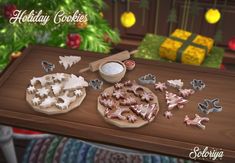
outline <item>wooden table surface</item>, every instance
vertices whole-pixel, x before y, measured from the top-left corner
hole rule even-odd
[[[190,81],[194,79],[202,79],[206,84],[206,88],[189,97],[189,102],[182,110],[174,109],[173,112],[174,116],[169,120],[162,115],[166,109],[165,94],[154,90],[152,85],[146,87],[154,91],[159,98],[160,108],[159,114],[154,121],[146,126],[136,129],[121,129],[106,123],[97,111],[97,97],[101,91],[97,91],[87,88],[87,95],[80,107],[66,114],[49,116],[32,110],[25,100],[25,91],[29,83],[31,78],[46,75],[41,66],[41,61],[46,60],[56,65],[54,72],[63,72],[77,74],[80,69],[86,67],[89,63],[105,56],[103,55],[94,53],[48,47],[36,46],[31,46],[24,51],[23,56],[16,60],[4,73],[0,79],[0,123],[20,127],[74,137],[86,140],[124,147],[132,148],[155,153],[159,153],[183,157],[187,157],[191,151],[196,145],[203,148],[207,146],[223,150],[225,155],[223,161],[230,161],[235,159],[235,111],[234,106],[235,102],[234,98],[235,94],[235,73],[200,67],[184,65],[173,63],[160,63],[160,62],[136,59],[137,65],[134,70],[127,73],[124,79],[136,80],[140,76],[149,73],[156,75],[159,81],[165,81],[169,79],[182,79],[186,88],[191,86]],[[202,115],[197,108],[198,103],[203,101],[206,98],[219,98],[223,108],[222,112],[209,114],[210,121],[206,125],[206,129],[202,130],[198,128],[187,126],[183,123],[184,117],[187,113],[192,118],[195,113]],[[78,55],[82,57],[81,61],[66,71],[58,62],[61,55]],[[87,80],[99,78],[98,73],[87,72],[81,75]],[[110,86],[110,84],[104,83],[103,88]],[[176,92],[171,87],[169,91]]]

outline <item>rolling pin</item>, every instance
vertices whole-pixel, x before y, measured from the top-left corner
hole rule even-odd
[[[121,52],[120,52],[116,54],[103,58],[93,62],[89,63],[89,66],[80,70],[79,73],[81,73],[85,72],[89,70],[93,72],[97,71],[99,68],[100,64],[106,61],[110,61],[115,60],[123,61],[129,59],[131,55],[137,52],[137,50],[132,51],[130,52],[126,50]]]

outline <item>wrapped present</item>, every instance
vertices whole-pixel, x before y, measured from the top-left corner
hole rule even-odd
[[[160,56],[163,58],[169,59],[170,60],[187,64],[195,65],[199,65],[203,62],[206,55],[209,55],[209,53],[213,46],[214,42],[214,40],[210,38],[203,36],[194,34],[190,32],[178,29],[177,28],[169,38],[168,38],[161,44],[160,49]]]

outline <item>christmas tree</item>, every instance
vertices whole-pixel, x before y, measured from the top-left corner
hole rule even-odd
[[[32,0],[28,1],[22,0],[2,0],[1,6],[0,23],[0,69],[3,69],[8,63],[10,59],[9,55],[13,52],[20,50],[25,47],[29,44],[43,44],[51,46],[72,48],[77,49],[96,52],[108,53],[113,42],[114,43],[118,43],[120,39],[117,31],[110,28],[110,27],[106,21],[103,17],[102,11],[105,6],[103,0],[71,0],[59,1]],[[12,17],[15,10],[27,10],[27,12],[34,10],[38,12],[41,10],[48,15],[52,17],[50,21],[44,25],[37,23],[18,23],[10,24],[8,20]],[[68,15],[72,15],[77,10],[82,13],[87,14],[88,22],[68,23],[64,23],[56,24],[53,22],[53,18],[56,12],[62,11]]]

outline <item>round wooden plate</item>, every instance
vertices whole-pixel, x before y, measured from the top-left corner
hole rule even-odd
[[[44,113],[49,115],[58,114],[66,113],[78,107],[82,102],[86,96],[86,92],[85,88],[81,88],[83,89],[79,89],[82,91],[82,95],[78,97],[76,97],[76,100],[69,105],[68,109],[61,109],[57,108],[54,104],[52,107],[45,108],[41,107],[38,105],[33,105],[32,103],[32,99],[35,95],[36,94],[31,94],[26,91],[26,100],[28,103],[32,108],[34,110],[38,112]],[[58,97],[54,96],[52,91],[51,89],[51,85],[49,84],[48,83],[45,87],[49,89],[50,89],[50,91],[49,95],[52,96],[56,97],[58,100]],[[49,77],[53,75],[54,74],[48,74],[50,75],[46,75],[46,77]],[[69,74],[64,74],[66,78],[69,77]],[[59,94],[62,95],[63,95],[64,91],[63,91]],[[39,84],[35,87],[39,88],[40,87]],[[70,94],[72,92],[71,90]]]
[[[106,121],[111,124],[112,124],[121,128],[137,128],[145,125],[151,122],[151,121],[144,120],[139,116],[136,115],[137,119],[137,121],[133,123],[129,122],[127,121],[129,120],[125,120],[113,119],[107,118],[104,113],[106,108],[102,105],[100,104],[99,99],[102,97],[100,96],[99,95],[98,100],[97,108],[99,112],[105,120]],[[156,103],[157,105],[156,117],[159,110],[159,108],[158,97],[149,89],[143,86],[142,86],[138,85],[143,88],[145,92],[152,93],[153,95],[153,100],[149,102],[150,105],[151,104]],[[133,96],[131,97],[136,97],[137,101],[137,104],[148,104],[147,102],[144,102],[142,101],[132,93],[126,91],[128,97]],[[104,90],[104,92],[108,93],[108,94],[112,95],[113,91],[115,90],[114,86],[113,86]],[[123,115],[135,114],[134,113],[130,108],[130,112],[128,113],[124,113]],[[119,102],[122,100],[114,100],[116,99],[112,97],[113,100],[118,103],[117,106],[119,106]],[[124,108],[129,108],[129,106],[120,106]],[[127,86],[125,89],[128,88]]]

